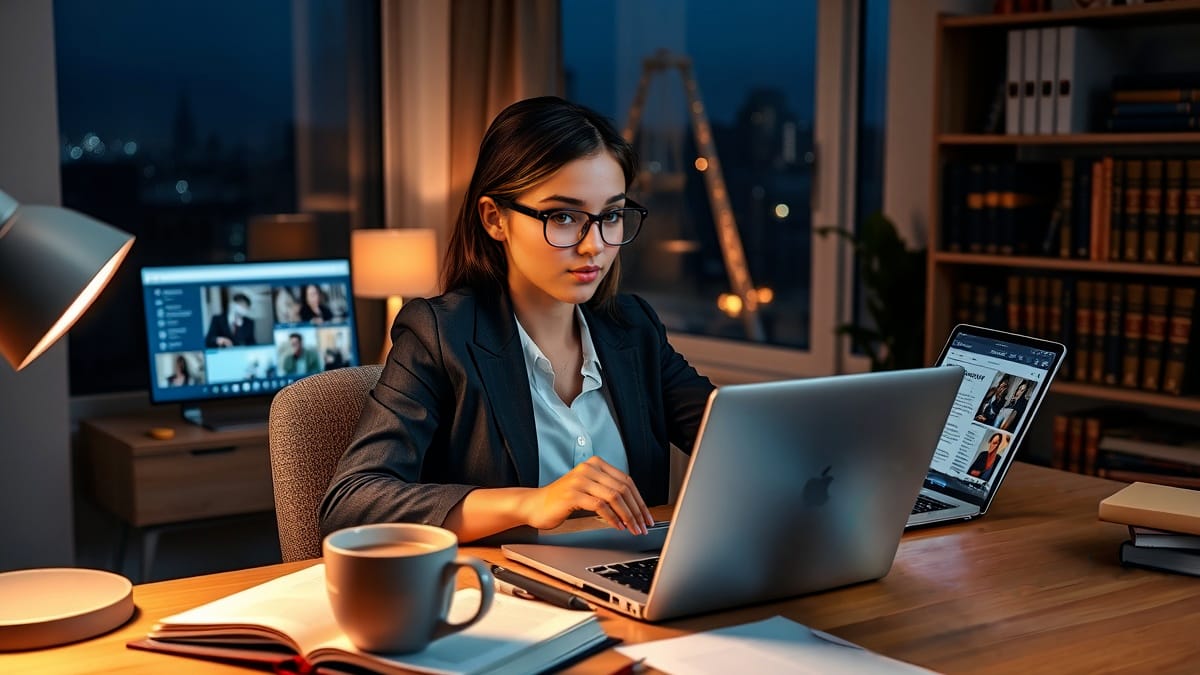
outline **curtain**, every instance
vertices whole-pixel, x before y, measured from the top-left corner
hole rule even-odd
[[[504,107],[520,99],[543,95],[561,95],[563,90],[561,70],[559,0],[455,0],[451,7],[450,112],[449,145],[450,171],[448,224],[456,217],[473,170],[480,142],[489,123]]]

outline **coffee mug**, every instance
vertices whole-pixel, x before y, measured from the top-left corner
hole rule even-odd
[[[418,652],[435,639],[463,629],[477,622],[491,607],[494,589],[492,576],[487,566],[479,559],[458,554],[456,534],[439,527],[416,524],[373,524],[334,531],[323,540],[323,548],[327,592],[336,622],[354,645],[366,651],[389,653]],[[458,569],[471,568],[478,576],[481,592],[479,609],[471,619],[454,625],[447,621]]]

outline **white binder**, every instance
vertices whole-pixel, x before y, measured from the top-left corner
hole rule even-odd
[[[1005,134],[1014,135],[1021,133],[1022,107],[1022,69],[1024,42],[1024,30],[1019,30],[1008,30],[1006,87]]]
[[[1058,56],[1058,37],[1059,29],[1054,27],[1040,29],[1039,68],[1039,82],[1037,95],[1038,109],[1037,134],[1053,134],[1056,130],[1055,118],[1056,112],[1056,100],[1055,93],[1058,76],[1057,68]]]
[[[1055,106],[1056,110],[1055,129],[1058,134],[1081,133],[1089,131],[1090,118],[1100,100],[1110,87],[1116,49],[1107,49],[1102,43],[1101,34],[1094,30],[1075,26],[1063,26],[1058,29],[1058,82]]]
[[[1040,71],[1039,67],[1040,53],[1040,29],[1025,29],[1023,41],[1022,84],[1022,101],[1021,134],[1038,134],[1038,97]]]

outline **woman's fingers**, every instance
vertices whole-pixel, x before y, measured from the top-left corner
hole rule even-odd
[[[575,468],[595,487],[586,490],[589,494],[601,498],[619,515],[629,531],[641,534],[646,533],[648,526],[653,523],[648,510],[635,484],[629,476],[596,457],[592,458]]]

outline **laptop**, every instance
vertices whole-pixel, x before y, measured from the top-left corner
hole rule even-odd
[[[504,556],[578,587],[590,601],[642,620],[655,621],[808,593],[880,578],[890,570],[907,518],[964,375],[961,366],[725,386],[711,393],[671,524],[659,553],[539,544],[502,545]]]
[[[1064,344],[961,323],[954,328],[934,366],[956,365],[963,368],[965,372],[959,391],[939,439],[922,489],[908,522],[908,527],[975,518],[987,511],[1044,397],[1066,354]]]

